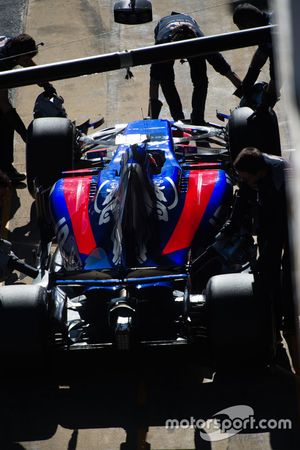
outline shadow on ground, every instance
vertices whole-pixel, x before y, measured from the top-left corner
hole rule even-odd
[[[53,386],[25,381],[20,373],[21,382],[1,384],[0,392],[1,396],[1,450],[21,450],[26,441],[40,441],[49,439],[55,435],[58,425],[72,431],[66,450],[73,450],[77,449],[78,429],[123,428],[126,432],[127,438],[126,442],[117,444],[120,450],[151,449],[145,443],[141,446],[141,430],[146,430],[150,427],[165,427],[165,421],[170,418],[183,419],[191,418],[208,420],[219,411],[234,405],[247,405],[253,408],[256,421],[263,419],[289,419],[292,424],[292,430],[257,429],[253,430],[245,429],[238,435],[255,433],[262,436],[268,433],[270,437],[269,448],[276,450],[298,450],[300,446],[300,430],[298,424],[296,377],[279,368],[258,373],[234,374],[223,376],[219,374],[212,383],[201,383],[199,372],[185,368],[176,372],[152,366],[107,373],[102,372],[102,376],[73,379],[72,383],[59,388]],[[199,430],[195,430],[194,446],[196,450],[214,449],[213,443],[202,439]],[[266,448],[258,445],[255,450]],[[173,433],[170,429],[163,433]],[[243,449],[251,448],[244,444]]]

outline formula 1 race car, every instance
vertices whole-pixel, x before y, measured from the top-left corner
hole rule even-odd
[[[248,232],[231,237],[225,242],[215,241],[216,235],[229,216],[233,199],[234,176],[231,160],[231,150],[238,151],[234,135],[249,125],[249,107],[235,110],[227,127],[218,125],[194,126],[180,122],[146,119],[101,130],[87,136],[66,117],[40,117],[33,120],[28,131],[27,154],[27,171],[29,188],[36,201],[41,238],[33,284],[0,287],[1,301],[0,352],[4,355],[12,355],[61,354],[90,349],[133,355],[151,349],[189,346],[198,360],[208,354],[211,366],[269,364],[273,354],[271,314],[260,293],[252,274],[245,271],[255,256],[255,248]],[[18,269],[29,272],[19,261]],[[9,252],[6,262],[15,256]]]

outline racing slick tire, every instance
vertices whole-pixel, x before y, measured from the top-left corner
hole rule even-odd
[[[47,339],[47,314],[46,289],[40,286],[34,285],[10,285],[0,287],[0,353],[3,367],[3,360],[10,366],[18,365],[25,361],[32,359],[36,360],[43,355],[46,347]]]
[[[272,363],[275,353],[276,343],[271,305],[267,303],[252,275],[247,273],[232,273],[214,276],[210,279],[206,288],[206,296],[208,320],[208,334],[209,346],[212,353],[215,367],[220,369],[258,367],[262,368]]]
[[[233,162],[243,148],[248,147],[256,147],[261,151],[272,155],[281,156],[281,148],[278,122],[276,114],[272,109],[260,111],[254,111],[248,107],[240,107],[233,111],[228,123],[228,133],[229,147],[232,160]]]
[[[52,186],[61,176],[61,172],[65,170],[71,170],[73,167],[74,159],[75,137],[75,126],[68,118],[52,117],[34,119],[29,126],[27,135],[26,156],[26,165],[28,189],[31,195],[35,197],[34,183],[46,189]]]

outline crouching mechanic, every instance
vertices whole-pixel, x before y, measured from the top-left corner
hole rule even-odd
[[[279,88],[275,68],[272,42],[271,38],[265,43],[259,45],[253,56],[246,74],[242,82],[242,84],[235,93],[238,97],[246,96],[247,97],[251,95],[251,90],[259,76],[261,70],[269,59],[269,68],[270,80],[265,89],[264,102],[266,107],[273,107],[279,99]],[[237,6],[233,14],[233,21],[240,30],[257,27],[267,26],[272,24],[272,14],[263,11],[248,3],[244,3]]]
[[[285,180],[289,167],[288,162],[282,158],[264,153],[253,147],[249,147],[242,150],[234,161],[234,167],[240,179],[240,187],[237,199],[230,219],[223,229],[223,233],[229,233],[239,228],[245,219],[249,224],[249,215],[255,218],[259,257],[256,263],[256,270],[258,278],[261,282],[265,292],[272,303],[277,325],[278,340],[280,344],[280,330],[283,330],[290,351],[294,366],[297,371],[299,366],[295,348],[296,316],[294,310],[293,294],[291,276],[288,231],[288,216],[286,194],[286,184]]]
[[[227,77],[233,84],[237,88],[241,85],[241,81],[231,69],[230,65],[226,61],[220,53],[215,53],[204,57],[200,56],[187,58],[190,68],[191,79],[193,84],[191,124],[200,125],[205,124],[204,115],[208,84],[206,60],[210,63],[217,72]],[[172,118],[176,121],[184,118],[181,101],[175,83],[174,64],[175,60],[165,62],[152,64],[150,70],[149,114],[153,118],[158,118],[160,110],[162,104],[158,98],[159,85],[168,104]],[[155,40],[155,44],[161,44],[183,40],[196,38],[205,36],[194,19],[187,14],[173,13],[171,15],[161,18],[154,31]]]
[[[25,126],[22,120],[13,106],[10,98],[8,89],[0,89],[0,144],[1,148],[0,152],[0,169],[9,177],[12,182],[19,182],[25,179],[27,175],[19,173],[13,165],[14,137],[15,129],[25,143],[27,131]],[[34,39],[27,34],[21,34],[15,37],[0,36],[0,71],[10,70],[19,65],[23,67],[28,67],[36,65],[32,59],[38,54],[38,47]],[[56,92],[53,86],[49,82],[38,84],[45,89],[45,91],[49,96]]]

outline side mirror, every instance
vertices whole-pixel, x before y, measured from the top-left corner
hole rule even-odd
[[[152,21],[152,6],[150,1],[146,0],[123,0],[115,3],[114,8],[114,21],[117,23],[132,25],[146,23]]]

